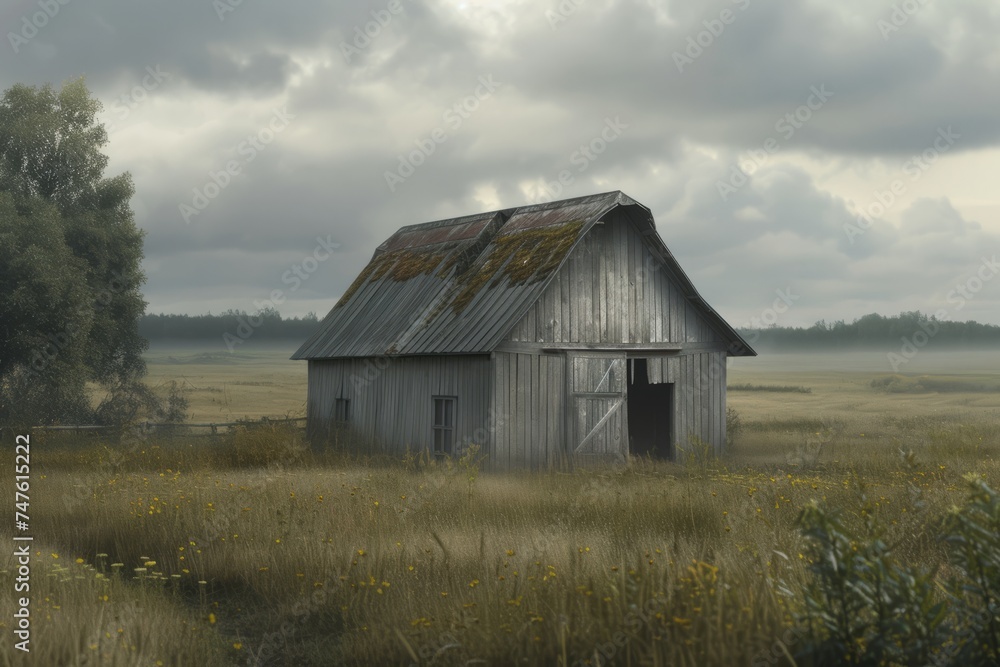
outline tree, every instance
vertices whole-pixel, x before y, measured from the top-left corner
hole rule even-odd
[[[0,99],[0,327],[0,422],[77,420],[88,407],[86,382],[95,382],[106,390],[105,406],[96,414],[114,414],[107,406],[143,389],[145,340],[138,334],[138,320],[146,307],[140,289],[144,279],[141,269],[143,232],[136,227],[129,201],[135,191],[129,173],[104,178],[108,159],[101,149],[109,142],[104,127],[95,120],[101,106],[81,80],[65,83],[60,90],[14,85]]]

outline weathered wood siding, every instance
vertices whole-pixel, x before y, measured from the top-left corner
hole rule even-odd
[[[513,328],[508,340],[513,342],[550,343],[715,343],[723,340],[694,309],[649,249],[637,229],[621,213],[611,212],[603,224],[596,225],[572,252],[566,263],[519,324]]]
[[[650,383],[674,383],[675,419],[673,428],[675,452],[691,451],[694,437],[711,446],[716,454],[721,454],[725,446],[726,432],[726,351],[720,350],[651,358],[647,361],[647,372]]]
[[[547,469],[563,467],[565,447],[565,357],[558,354],[526,354],[495,352],[490,363],[494,386],[492,397],[493,430],[491,463],[499,469],[517,468]]]
[[[695,437],[721,453],[725,442],[726,358],[723,339],[688,302],[678,286],[649,249],[636,227],[615,211],[584,238],[529,312],[512,330],[507,339],[512,348],[520,344],[618,344],[635,345],[621,354],[648,359],[649,382],[674,382],[674,452],[688,451]],[[536,396],[533,375],[531,385],[519,383],[518,368],[533,373],[540,356],[527,354],[495,354],[494,370],[506,374],[496,377],[496,401],[507,392],[511,406],[518,391],[516,406],[532,406],[549,414],[555,407],[556,393],[566,382],[554,380],[542,386],[543,396]],[[558,421],[563,430],[556,433],[561,440],[554,449],[546,426],[531,426],[504,436],[497,444],[500,460],[530,464],[554,462],[569,447],[566,421]],[[680,353],[665,355],[660,351],[643,352],[643,345],[675,342],[683,347]],[[627,442],[627,421],[624,417],[611,422],[622,431],[623,442]],[[580,410],[563,391],[559,397],[566,410]],[[527,443],[532,433],[543,437],[535,453]],[[562,374],[566,369],[550,362],[550,369]]]
[[[592,399],[571,396],[567,387],[568,358],[560,354],[538,354],[495,352],[491,366],[494,380],[491,408],[495,419],[492,431],[492,464],[500,468],[550,469],[566,467],[581,434],[590,430],[614,402],[614,398]],[[725,406],[726,402],[726,351],[720,350],[647,357],[647,373],[650,383],[674,383],[674,450],[677,456],[695,452],[696,438],[718,455],[723,452],[726,438]],[[585,455],[573,456],[573,463],[620,461],[619,450],[624,453],[628,439],[627,411],[621,408],[606,424],[599,435],[585,447]]]
[[[433,396],[457,396],[455,443],[474,442],[487,447],[490,430],[490,357],[486,355],[318,360],[309,361],[308,373],[308,414],[311,437],[323,438],[334,416],[335,401],[339,398],[349,399],[349,427],[376,451],[395,454],[433,447]]]

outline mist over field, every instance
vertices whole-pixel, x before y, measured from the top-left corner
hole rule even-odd
[[[942,349],[926,348],[908,358],[902,355],[901,344],[892,349],[873,344],[863,349],[851,349],[840,351],[811,350],[806,352],[763,344],[756,346],[759,357],[730,359],[728,365],[732,372],[763,373],[783,373],[792,374],[819,371],[839,372],[906,373],[981,374],[985,372],[995,373],[991,367],[1000,362],[1000,349],[992,346],[953,346]],[[906,361],[898,365],[898,371],[893,369],[891,355],[898,355]]]

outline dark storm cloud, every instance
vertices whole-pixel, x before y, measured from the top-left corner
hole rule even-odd
[[[609,98],[647,117],[659,117],[664,135],[675,133],[703,141],[752,146],[773,132],[775,121],[804,103],[812,86],[826,85],[836,96],[827,113],[819,114],[795,139],[797,147],[872,154],[905,152],[923,148],[921,136],[940,125],[958,125],[969,135],[965,148],[995,142],[1000,131],[1000,118],[990,111],[1000,103],[1000,69],[984,66],[981,51],[946,56],[937,44],[944,36],[922,24],[908,26],[905,32],[884,41],[869,8],[865,21],[843,22],[829,6],[798,3],[756,1],[751,3],[711,2],[683,13],[677,25],[658,25],[648,4],[637,2],[616,3],[582,17],[589,4],[543,41],[533,31],[519,35],[516,51],[521,57],[519,75],[508,73],[534,95],[559,90],[559,95],[587,108]],[[979,33],[997,22],[997,11],[984,18],[956,6],[948,24],[949,29]],[[732,11],[733,19],[716,38],[709,34],[704,22],[717,22],[722,11]],[[679,73],[675,55],[700,54]],[[712,42],[689,51],[690,41],[707,35]]]
[[[931,147],[941,128],[954,128],[952,155],[995,146],[1000,138],[1000,50],[995,40],[1000,11],[992,2],[930,3],[885,31],[891,8],[864,3],[746,1],[680,2],[581,0],[561,14],[558,3],[419,1],[341,3],[244,1],[224,12],[207,0],[178,1],[74,0],[62,6],[15,53],[9,34],[19,35],[41,5],[22,1],[0,11],[3,53],[0,85],[58,83],[84,75],[116,126],[108,149],[114,169],[135,174],[137,219],[145,230],[150,310],[250,309],[277,288],[289,291],[283,313],[328,309],[385,238],[402,225],[520,204],[541,195],[566,171],[573,177],[559,198],[621,188],[652,208],[664,238],[710,302],[736,321],[758,315],[789,284],[803,293],[788,316],[804,322],[923,302],[929,310],[950,282],[1000,243],[994,228],[969,219],[949,198],[918,199],[875,217],[857,236],[846,231],[873,200],[851,202],[819,185],[822,173],[793,162],[798,155],[847,173],[864,170],[874,162],[897,165]],[[282,108],[293,118],[187,224],[181,212],[206,186]],[[282,280],[285,271],[313,251],[319,237],[340,244],[339,250],[293,293]],[[391,189],[385,177],[440,128],[447,136],[404,181]],[[721,197],[719,185],[772,139],[779,148],[733,192]],[[580,158],[610,120],[625,127],[593,160]],[[455,124],[455,109],[473,97],[484,76],[501,84]],[[986,288],[971,305],[987,319],[997,299]],[[708,43],[684,63],[692,39]],[[170,76],[150,80],[150,68]]]

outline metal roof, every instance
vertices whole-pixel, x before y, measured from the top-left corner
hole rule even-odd
[[[291,358],[312,359],[406,355],[487,353],[495,348],[538,298],[579,241],[607,213],[622,206],[650,242],[650,246],[689,300],[730,345],[730,356],[751,356],[757,353],[702,299],[656,232],[650,210],[619,191],[403,227],[377,248],[372,259],[312,335]]]

